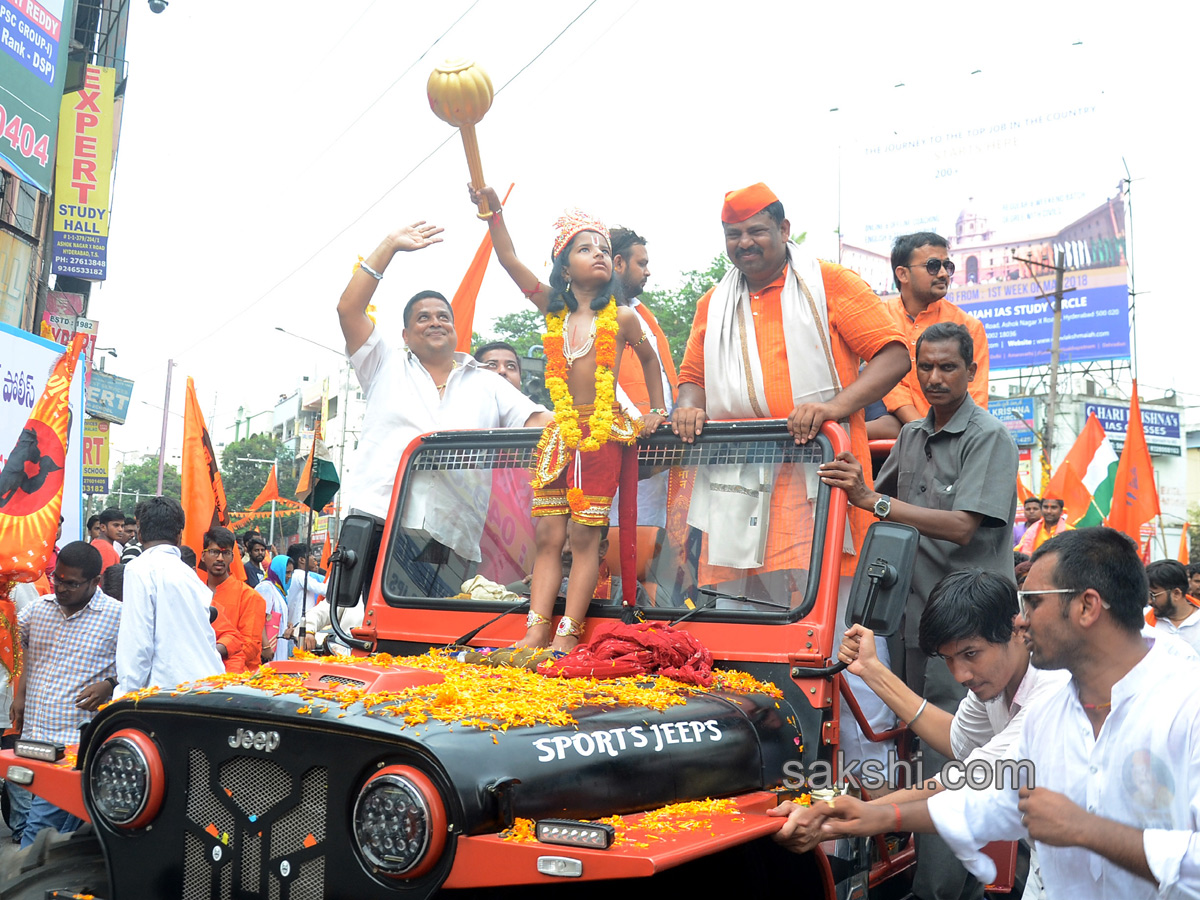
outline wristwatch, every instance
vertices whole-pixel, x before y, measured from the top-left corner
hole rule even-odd
[[[891,498],[885,495],[880,495],[878,500],[875,503],[872,510],[875,516],[881,520],[886,519],[890,512],[891,504]]]

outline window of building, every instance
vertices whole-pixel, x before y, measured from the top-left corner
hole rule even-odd
[[[338,413],[338,403],[339,399],[337,396],[329,397],[328,404],[328,418],[332,419],[336,417]]]
[[[35,228],[38,192],[36,188],[16,178],[11,178],[10,187],[15,185],[14,196],[15,217],[13,222],[19,229],[29,234],[35,234]]]

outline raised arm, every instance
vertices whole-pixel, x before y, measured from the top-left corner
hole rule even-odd
[[[875,652],[875,633],[861,625],[854,625],[845,633],[838,657],[840,661],[848,663],[847,671],[862,678],[887,706],[930,746],[947,757],[955,758],[951,742],[951,724],[954,716],[941,709],[929,704],[907,686],[899,677],[880,661]]]
[[[503,218],[501,201],[496,191],[488,185],[477,191],[468,184],[468,189],[472,204],[478,207],[481,197],[485,198],[491,211],[487,219],[497,260],[522,292],[537,308],[540,312],[545,312],[549,301],[551,288],[543,282],[517,258],[512,240]]]
[[[428,224],[423,220],[391,232],[355,269],[339,301],[337,309],[348,355],[353,355],[370,337],[375,325],[367,315],[367,309],[380,281],[371,271],[382,276],[396,253],[422,249],[442,241],[442,227]]]

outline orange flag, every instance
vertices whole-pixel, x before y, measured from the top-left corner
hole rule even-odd
[[[1018,502],[1023,506],[1026,501],[1033,498],[1035,496],[1031,490],[1024,483],[1018,475],[1017,482]]]
[[[1082,481],[1082,474],[1076,470],[1070,458],[1066,458],[1062,461],[1050,480],[1043,499],[1050,498],[1062,500],[1064,507],[1064,514],[1069,522],[1073,523],[1084,516],[1088,511],[1092,502],[1092,496]]]
[[[1179,562],[1185,566],[1189,565],[1188,532],[1189,524],[1185,522],[1182,528],[1179,548],[1177,557]]]
[[[276,471],[276,467],[273,465],[268,477],[266,484],[262,490],[251,505],[248,511],[253,511],[265,504],[273,500],[278,501],[282,499],[279,493]]]
[[[214,450],[195,391],[193,379],[189,375],[186,387],[181,475],[181,499],[186,518],[182,543],[192,548],[200,559],[203,552],[203,535],[214,526],[229,527],[229,522],[226,498]],[[232,568],[233,574],[245,582],[245,569],[240,557],[235,553]]]
[[[322,571],[328,573],[329,563],[333,548],[333,544],[328,534],[323,544],[323,549],[319,565]]]
[[[463,279],[453,297],[451,305],[454,316],[457,339],[456,351],[470,353],[472,349],[473,322],[478,294],[492,254],[493,246],[489,228],[476,252]],[[506,203],[513,187],[511,183],[503,202]]]
[[[58,359],[45,387],[0,472],[0,684],[8,684],[21,673],[21,658],[15,606],[8,594],[15,583],[36,581],[43,573],[53,551],[63,499],[64,476],[71,421],[69,397],[72,378],[87,336],[78,334]]]
[[[1118,465],[1112,503],[1107,522],[1110,527],[1126,533],[1141,547],[1140,527],[1160,512],[1152,464],[1144,434],[1137,392],[1137,383],[1134,379],[1125,444]]]

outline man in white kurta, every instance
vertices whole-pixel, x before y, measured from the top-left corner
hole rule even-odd
[[[1069,684],[1028,711],[1021,737],[1009,758],[1031,763],[1035,785],[1013,785],[1008,773],[998,771],[1002,782],[981,790],[944,791],[928,800],[887,809],[870,808],[849,798],[838,798],[837,809],[825,808],[827,833],[873,834],[898,827],[927,831],[934,827],[975,875],[985,881],[994,876],[994,864],[978,851],[986,842],[1023,837],[1035,841],[1047,896],[1134,900],[1159,897],[1200,897],[1200,691],[1195,690],[1200,664],[1190,647],[1169,635],[1142,632],[1142,608],[1149,588],[1135,544],[1123,534],[1107,528],[1088,528],[1059,535],[1036,552],[1021,595],[1022,612],[1017,625],[1025,627],[1034,665],[1046,669],[1064,668],[1072,674]]]
[[[388,514],[399,463],[406,448],[420,434],[439,430],[501,428],[544,425],[550,414],[502,378],[479,366],[469,354],[455,351],[457,337],[451,304],[437,291],[419,291],[403,308],[405,350],[395,350],[383,339],[367,309],[378,285],[396,253],[423,249],[440,242],[441,228],[421,222],[392,231],[355,269],[337,307],[349,358],[364,390],[366,411],[357,451],[343,488],[343,506],[383,518]],[[479,539],[488,504],[488,486],[464,479],[462,471],[420,473],[424,482],[409,492],[402,525],[427,535],[469,560],[479,561]]]

